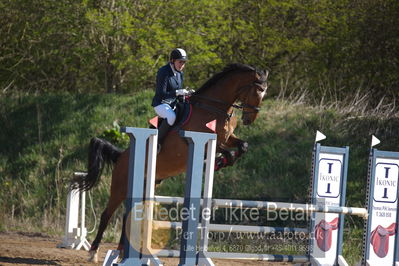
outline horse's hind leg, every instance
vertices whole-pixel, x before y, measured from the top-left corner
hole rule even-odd
[[[102,214],[98,231],[95,239],[92,244],[91,248],[89,252],[90,256],[89,261],[94,261],[95,263],[98,259],[97,256],[98,248],[102,238],[104,232],[108,224],[110,219],[115,211],[120,205],[126,197],[127,181],[127,163],[128,153],[124,152],[119,158],[114,168],[112,176],[110,197],[106,208]]]
[[[117,250],[118,249],[120,253],[119,257],[125,257],[123,256],[124,250],[124,239],[126,236],[125,231],[126,233],[126,227],[127,215],[125,214],[124,213],[123,218],[122,230],[118,246]]]
[[[110,219],[115,211],[119,206],[124,199],[125,198],[116,194],[111,194],[111,196],[107,205],[106,209],[102,213],[100,222],[97,234],[91,246],[90,252],[89,250],[90,256],[89,261],[98,262],[97,254],[99,245],[103,236],[103,234],[108,224]]]

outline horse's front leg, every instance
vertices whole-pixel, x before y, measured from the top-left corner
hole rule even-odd
[[[231,149],[238,149],[233,153],[235,154],[232,154],[234,158],[234,162],[235,161],[245,153],[248,151],[248,143],[238,138],[233,134],[228,138],[228,139],[225,144],[225,146]]]
[[[234,164],[234,160],[233,155],[228,149],[225,149],[219,146],[216,151],[219,155],[215,158],[215,171],[217,171],[224,167],[233,165]]]
[[[216,159],[215,166],[215,170],[218,170],[224,167],[234,165],[234,164],[238,158],[242,156],[248,149],[248,144],[247,142],[237,138],[236,136],[232,134],[227,141],[219,146],[217,152],[222,154],[218,157]]]

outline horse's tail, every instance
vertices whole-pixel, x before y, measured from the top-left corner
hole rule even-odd
[[[113,145],[109,142],[105,140],[95,137],[91,139],[89,146],[88,161],[88,170],[86,175],[79,176],[74,179],[74,186],[86,191],[91,189],[100,179],[101,174],[104,167],[106,163],[110,164],[112,163],[116,163],[118,159],[122,152],[123,151]]]

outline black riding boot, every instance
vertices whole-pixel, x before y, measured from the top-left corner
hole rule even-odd
[[[164,119],[161,123],[158,129],[158,153],[160,152],[162,144],[168,133],[171,126],[168,124],[167,119]]]

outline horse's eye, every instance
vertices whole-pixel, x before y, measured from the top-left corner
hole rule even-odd
[[[262,85],[258,85],[256,86],[258,91],[263,92],[266,90],[267,86],[263,87]]]

